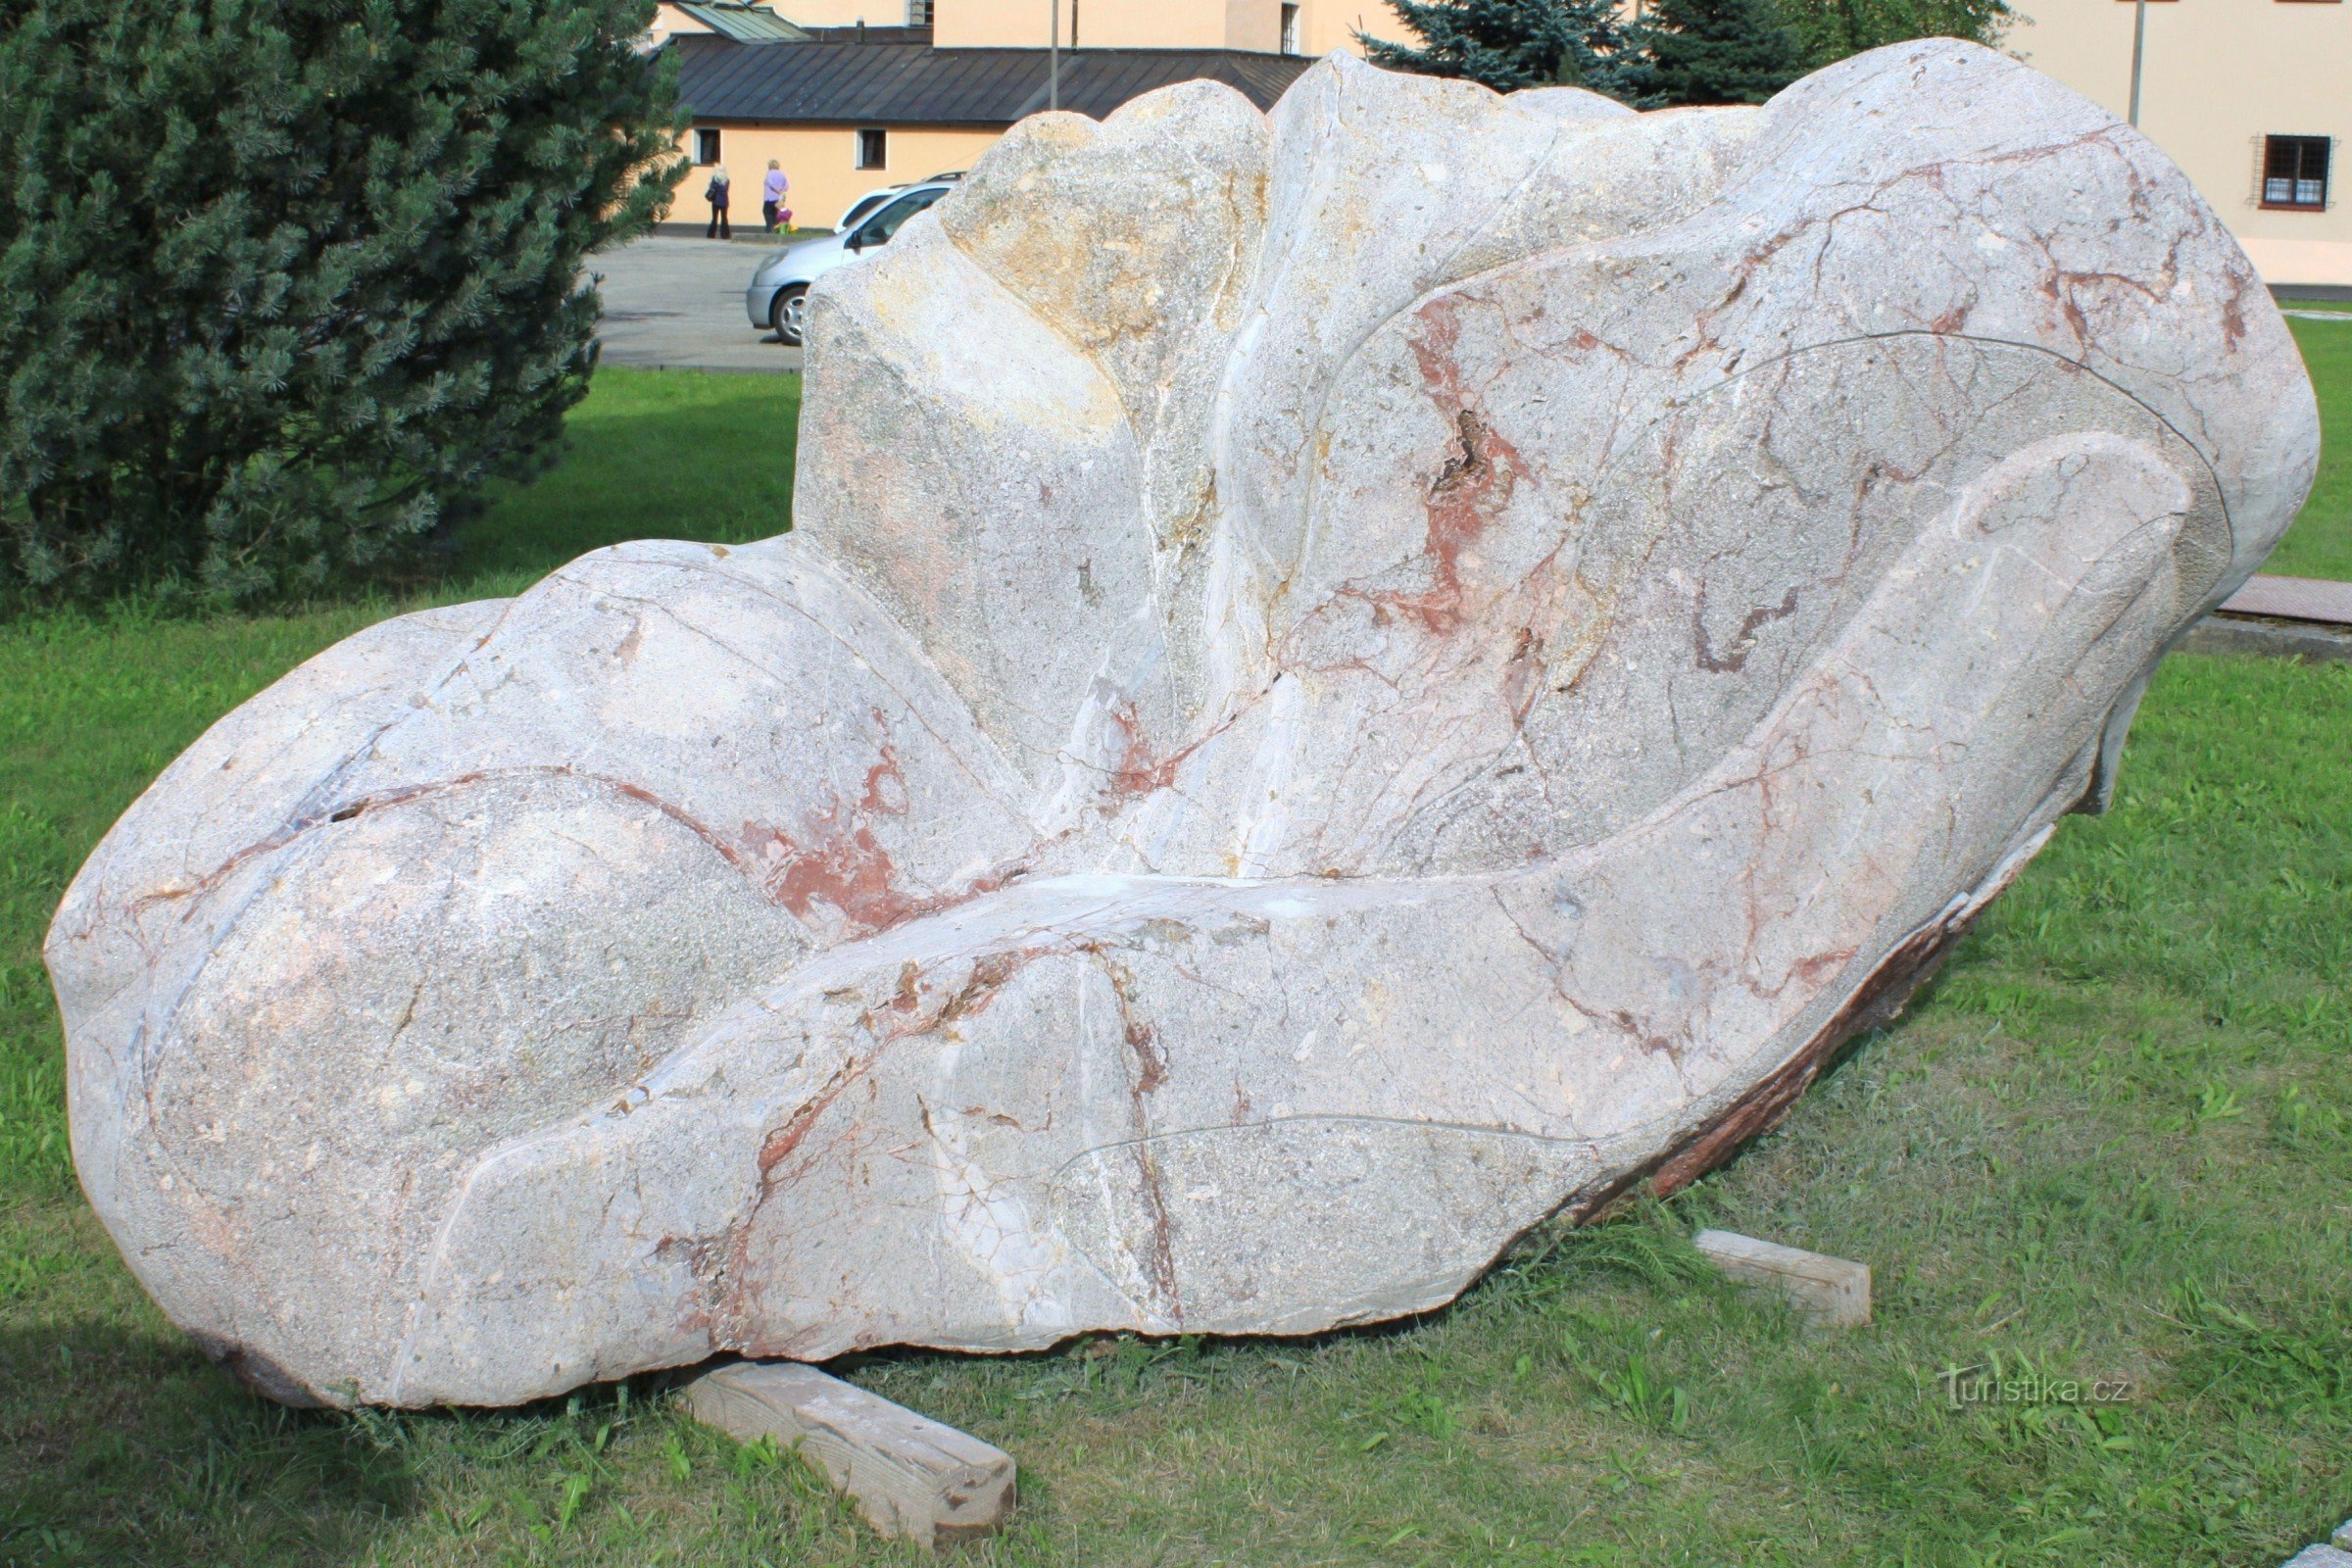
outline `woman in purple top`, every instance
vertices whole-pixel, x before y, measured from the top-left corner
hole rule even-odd
[[[782,207],[789,182],[781,170],[779,160],[770,159],[763,184],[762,209],[766,229],[771,234],[777,229],[780,218],[788,223],[790,217],[789,210]]]

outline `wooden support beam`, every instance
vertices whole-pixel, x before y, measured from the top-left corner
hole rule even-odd
[[[1872,1283],[1868,1265],[1717,1230],[1705,1230],[1692,1239],[1694,1246],[1730,1279],[1778,1290],[1817,1323],[1828,1327],[1859,1327],[1872,1322]]]
[[[1011,1456],[987,1444],[808,1366],[793,1362],[743,1362],[709,1373],[685,1389],[686,1407],[698,1418],[748,1444],[765,1436],[799,1452],[854,1500],[861,1516],[882,1535],[913,1540],[935,1550],[951,1543],[993,1533],[1005,1524],[1014,1502],[1016,1468]]]

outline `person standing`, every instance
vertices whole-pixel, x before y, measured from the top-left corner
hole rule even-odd
[[[781,215],[783,220],[789,221],[789,210],[783,206],[789,185],[788,179],[781,170],[779,160],[770,159],[764,178],[762,197],[762,212],[767,232],[773,234],[778,227]]]
[[[706,194],[711,213],[707,238],[731,239],[728,213],[730,190],[730,175],[723,165],[714,167]]]

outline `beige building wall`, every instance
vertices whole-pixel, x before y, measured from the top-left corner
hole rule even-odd
[[[1281,44],[1282,0],[1059,0],[1062,43],[1069,44],[1073,25],[1085,47],[1231,48],[1277,53]],[[934,43],[941,47],[1045,47],[1054,0],[934,0]],[[1410,35],[1382,0],[1298,0],[1298,52],[1317,58],[1338,49],[1362,53],[1353,35],[1358,29],[1376,38],[1402,40]],[[905,25],[914,14],[908,0],[768,0],[768,8],[787,20],[806,26]],[[652,34],[655,43],[672,34],[710,30],[662,0]]]
[[[658,6],[655,21],[647,36],[648,46],[658,46],[673,35],[710,33],[710,28],[686,14],[668,0],[662,0]]]
[[[1275,52],[1281,44],[1282,0],[935,0],[934,42],[941,47],[1044,47],[1058,5],[1061,42],[1079,47],[1184,48],[1228,48]],[[1316,56],[1338,49],[1357,50],[1351,30],[1358,26],[1375,37],[1400,37],[1404,30],[1381,0],[1297,0],[1298,53]],[[802,0],[784,0],[783,12],[800,22]]]
[[[848,26],[862,21],[872,26],[907,24],[912,17],[907,0],[766,0],[769,9],[796,24],[807,26]]]
[[[2179,164],[2238,237],[2266,280],[2275,284],[2352,284],[2352,209],[2343,202],[2352,157],[2352,5],[2335,0],[2150,0],[2147,10],[2139,126]],[[2018,0],[2022,18],[2002,39],[2006,50],[2124,117],[2129,107],[2134,6],[2127,0]],[[2270,135],[2333,137],[2328,208],[2318,212],[2267,208],[2262,201],[2263,139]]]
[[[848,26],[862,21],[869,25],[906,25],[912,16],[909,0],[762,0],[766,8],[780,18],[804,26]],[[660,0],[650,37],[656,45],[672,35],[707,33],[713,30],[685,13],[671,0]]]
[[[855,199],[879,187],[906,183],[939,172],[966,170],[1002,133],[991,129],[887,127],[885,169],[857,169],[857,124],[766,127],[720,123],[720,159],[731,177],[730,222],[740,230],[760,226],[760,192],[768,159],[778,159],[790,182],[787,200],[801,228],[829,229]],[[692,167],[674,192],[668,222],[708,223],[710,209],[704,198],[710,176],[710,167]],[[691,159],[695,140],[690,130],[680,149]]]
[[[1358,31],[1376,39],[1393,42],[1416,41],[1413,34],[1381,0],[1320,0],[1301,9],[1302,52],[1319,57],[1340,49],[1361,54],[1363,50],[1353,35]]]
[[[718,129],[720,158],[731,176],[730,223],[755,230],[760,224],[760,193],[768,159],[778,159],[791,183],[788,201],[801,227],[830,228],[853,200],[872,190],[949,171],[968,169],[1002,131],[886,125],[886,166],[876,170],[857,169],[858,124],[767,127],[705,120],[697,127]],[[1082,47],[1225,48],[1273,50],[1280,41],[1281,0],[1061,0],[1064,44],[1075,9]],[[942,47],[1037,47],[1047,43],[1048,0],[934,0],[935,44]],[[1358,25],[1380,37],[1400,35],[1393,14],[1375,0],[1300,0],[1298,30],[1302,55],[1356,48],[1350,29]],[[818,25],[903,24],[905,0],[771,0],[771,9],[797,24]],[[707,223],[709,167],[691,167],[673,193],[669,222]],[[695,156],[696,136],[690,129],[678,144],[689,160]],[[705,29],[678,16],[680,31]]]

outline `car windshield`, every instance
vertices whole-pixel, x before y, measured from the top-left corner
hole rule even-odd
[[[893,202],[858,230],[861,243],[870,245],[887,243],[906,220],[935,203],[946,192],[938,189],[915,191]]]
[[[842,226],[846,230],[854,230],[866,217],[870,215],[883,203],[891,199],[897,192],[886,190],[872,193],[859,199],[845,216]]]

